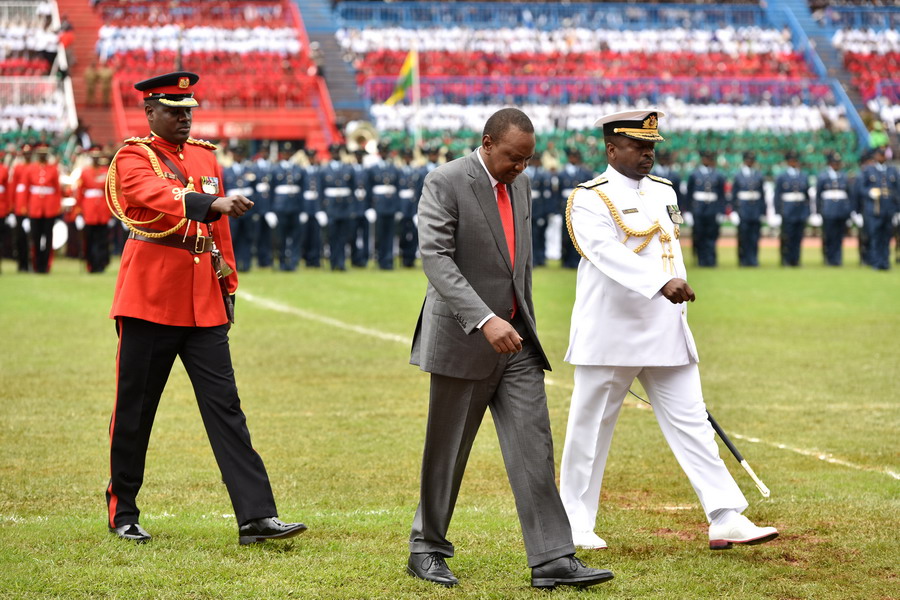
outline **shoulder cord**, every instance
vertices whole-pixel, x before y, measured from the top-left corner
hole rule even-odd
[[[135,227],[135,225],[145,225],[153,223],[164,217],[165,213],[159,213],[155,218],[145,221],[134,220],[126,216],[118,200],[116,186],[116,176],[117,172],[116,159],[123,148],[119,150],[111,161],[106,180],[105,193],[107,204],[113,216],[125,224],[128,229],[143,236],[153,238],[160,238],[165,237],[179,230],[188,220],[185,216],[171,229],[160,232],[151,232]],[[165,178],[156,156],[150,147],[144,144],[136,144],[147,152],[149,160],[154,171],[158,177]],[[193,189],[193,184],[189,183],[188,188],[172,188],[176,200],[183,200],[185,194]]]
[[[655,235],[658,235],[662,246],[663,269],[667,272],[674,274],[674,256],[671,243],[673,238],[663,229],[658,220],[649,229],[638,231],[625,225],[616,207],[605,193],[596,188],[583,188],[593,190],[606,205],[618,227],[625,233],[625,237],[622,241],[623,245],[631,237],[643,237],[644,241],[632,250],[636,255],[649,245]],[[566,224],[569,235],[575,248],[581,256],[587,258],[577,243],[574,233],[571,217],[574,196],[579,188],[576,188],[569,196],[566,208]],[[677,226],[674,234],[678,237],[678,231]]]

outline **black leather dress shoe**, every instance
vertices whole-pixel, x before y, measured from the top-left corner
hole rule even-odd
[[[109,530],[119,538],[129,540],[138,543],[146,543],[152,539],[149,533],[142,528],[139,524],[135,523],[121,526],[114,528],[110,527]]]
[[[587,567],[582,561],[573,555],[568,555],[532,568],[532,586],[538,588],[547,588],[552,589],[559,585],[585,587],[605,582],[613,578],[613,574],[609,571]]]
[[[447,587],[454,587],[459,581],[453,574],[445,562],[445,557],[441,554],[437,552],[429,553],[411,553],[408,560],[407,571],[409,575]]]
[[[274,517],[267,517],[252,520],[244,524],[239,527],[239,544],[246,545],[268,540],[289,538],[300,534],[307,530],[307,526],[302,523],[285,523]]]

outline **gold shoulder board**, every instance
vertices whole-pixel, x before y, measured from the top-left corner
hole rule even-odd
[[[648,177],[654,181],[665,184],[670,186],[674,186],[674,184],[669,180],[668,179],[651,174],[648,174]]]
[[[216,145],[208,141],[194,138],[189,138],[186,143],[203,147],[212,150],[218,149]]]
[[[598,186],[602,185],[608,182],[607,178],[601,176],[594,179],[584,183],[578,185],[577,187],[580,188],[591,189]]]
[[[149,144],[153,141],[151,137],[132,137],[124,140],[124,144]]]

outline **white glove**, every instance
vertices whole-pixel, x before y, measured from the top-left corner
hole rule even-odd
[[[301,212],[299,216],[299,221],[301,225],[307,223],[309,219],[309,215],[305,212]]]
[[[895,213],[892,219],[892,223],[894,227],[900,226],[900,213]]]
[[[278,221],[277,215],[273,212],[270,211],[265,213],[264,217],[266,221],[271,230],[277,227]]]
[[[740,218],[739,214],[735,211],[732,211],[729,215],[729,219],[732,224],[736,226],[740,225]]]
[[[328,217],[325,212],[321,210],[315,213],[315,217],[320,227],[325,227],[328,223]]]
[[[816,213],[810,215],[807,222],[809,226],[814,227],[821,227],[823,223],[823,219],[821,215]]]
[[[364,213],[366,219],[370,224],[375,223],[377,216],[376,211],[372,208],[367,208]]]
[[[716,223],[719,225],[726,224],[724,223],[728,222],[728,218],[724,213],[720,213],[716,215]]]
[[[684,222],[685,226],[689,227],[693,227],[694,221],[693,216],[691,212],[686,212],[684,213],[683,214]]]
[[[417,215],[413,215],[412,219],[415,227],[416,226],[417,228],[418,221],[418,217]]]
[[[403,213],[398,211],[398,212],[395,213],[394,217],[395,221],[399,222],[403,217]]]
[[[853,224],[858,228],[863,228],[863,217],[858,212],[854,211],[851,214],[850,218]]]
[[[5,222],[9,228],[14,228],[16,225],[16,215],[12,213],[10,213],[6,218]]]
[[[782,219],[781,215],[777,214],[773,214],[767,219],[769,227],[780,227],[782,224]]]
[[[75,225],[77,230],[80,231],[84,229],[85,223],[84,219],[82,215],[77,215],[75,219]]]
[[[30,232],[30,219],[28,218],[24,218],[21,223],[24,233],[29,234]]]

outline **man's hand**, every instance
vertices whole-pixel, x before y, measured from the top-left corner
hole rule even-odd
[[[210,205],[210,210],[216,212],[223,214],[230,217],[240,217],[253,207],[254,203],[242,195],[237,194],[218,198]]]
[[[693,302],[696,298],[694,291],[685,280],[678,278],[673,278],[666,283],[660,290],[663,295],[671,302],[675,304],[679,304],[688,301]]]
[[[522,350],[522,339],[510,323],[496,316],[491,318],[482,326],[481,330],[488,341],[497,353],[504,354],[513,354]]]

